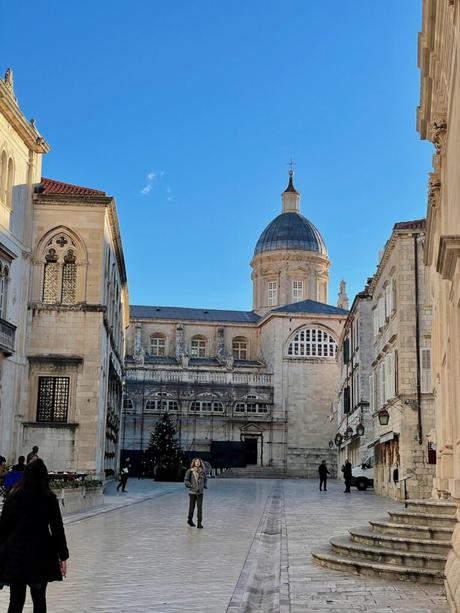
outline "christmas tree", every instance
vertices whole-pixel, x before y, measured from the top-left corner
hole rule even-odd
[[[168,412],[164,412],[157,423],[151,435],[149,445],[146,454],[151,463],[154,465],[155,474],[157,479],[171,479],[176,477],[180,464],[181,452],[180,445],[176,437],[176,429],[172,420]]]

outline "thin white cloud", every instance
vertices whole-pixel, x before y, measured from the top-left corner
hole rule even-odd
[[[166,174],[164,170],[157,172],[150,170],[146,176],[147,183],[139,192],[144,195],[148,195],[151,193],[154,186],[157,182],[162,180],[163,176]],[[166,188],[167,196],[167,200],[172,202],[173,198],[171,191],[169,187]]]

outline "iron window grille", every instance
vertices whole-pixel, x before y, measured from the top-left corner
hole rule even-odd
[[[68,414],[70,379],[69,377],[39,377],[38,390],[37,417],[37,422],[67,422]]]

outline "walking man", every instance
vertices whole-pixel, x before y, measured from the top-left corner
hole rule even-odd
[[[123,494],[126,492],[126,485],[128,481],[129,476],[130,464],[130,459],[128,456],[122,463],[121,465],[119,478],[119,482],[117,487],[117,491],[120,491],[120,487]]]
[[[332,474],[328,471],[327,467],[326,460],[323,460],[318,469],[320,481],[320,485],[319,488],[321,492],[324,484],[324,491],[327,491],[327,475],[328,475]]]
[[[350,493],[350,489],[352,477],[352,465],[347,458],[345,461],[344,465],[342,467],[342,471],[345,483],[345,488],[344,493]]]

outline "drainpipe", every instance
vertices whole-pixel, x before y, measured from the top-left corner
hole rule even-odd
[[[419,235],[417,232],[414,236],[414,271],[415,293],[415,320],[416,332],[415,336],[416,344],[416,383],[417,405],[417,414],[418,422],[417,426],[418,442],[420,446],[423,442],[422,433],[421,396],[421,375],[420,352],[420,324],[419,301],[419,283],[418,260],[418,241]]]

